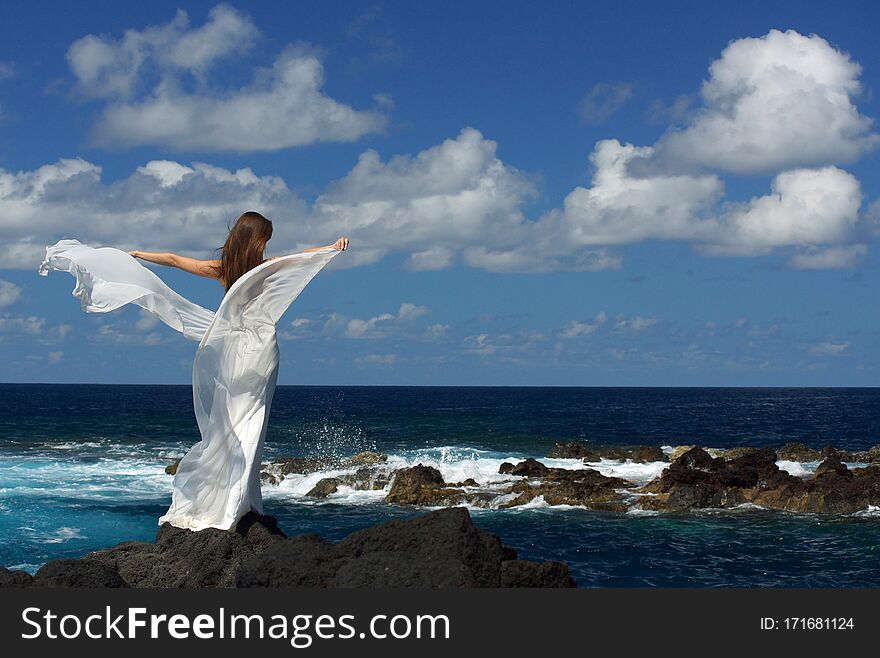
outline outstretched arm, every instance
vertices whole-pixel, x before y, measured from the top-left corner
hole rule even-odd
[[[303,253],[310,252],[318,251],[318,250],[332,247],[338,250],[346,250],[349,244],[349,239],[343,236],[338,239],[334,244],[318,247],[303,250]]]
[[[175,267],[190,273],[210,278],[218,278],[217,268],[220,262],[216,260],[201,260],[187,257],[168,252],[148,252],[135,250],[128,253],[132,256],[143,260],[161,265]]]

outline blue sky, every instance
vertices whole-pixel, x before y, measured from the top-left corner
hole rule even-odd
[[[74,279],[61,273],[35,274],[46,245],[61,239],[206,257],[224,240],[226,223],[245,210],[260,210],[276,223],[270,256],[351,236],[351,249],[314,280],[280,322],[281,383],[324,384],[874,386],[877,382],[880,348],[874,290],[879,279],[876,237],[880,231],[877,10],[872,3],[709,3],[264,2],[6,4],[0,16],[0,382],[188,383],[195,345],[132,307],[104,315],[84,314],[70,294]],[[214,282],[151,265],[180,294],[214,309],[223,290]]]

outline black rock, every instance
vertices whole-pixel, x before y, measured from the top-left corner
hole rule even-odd
[[[236,572],[241,561],[257,554],[286,537],[278,528],[275,518],[248,513],[233,532],[210,528],[196,532],[164,524],[158,530],[155,543],[125,542],[114,547],[88,554],[83,560],[98,562],[116,571],[132,587],[233,587]]]
[[[33,576],[26,572],[21,570],[10,570],[0,566],[0,588],[20,588],[32,586]]]
[[[129,584],[122,578],[117,570],[100,562],[87,559],[78,560],[70,559],[62,559],[48,562],[38,570],[31,584],[32,587],[73,588],[128,588]]]
[[[516,552],[502,545],[498,536],[475,527],[466,508],[459,507],[430,512],[411,519],[390,521],[353,533],[338,543],[332,544],[315,535],[298,536],[275,544],[262,553],[242,563],[235,583],[240,587],[574,587],[566,565],[554,561],[541,564],[516,560]]]

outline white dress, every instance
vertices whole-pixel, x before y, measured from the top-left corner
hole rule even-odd
[[[174,477],[171,507],[158,521],[193,530],[208,528],[233,529],[249,510],[261,514],[260,466],[269,413],[278,373],[279,356],[275,324],[308,283],[340,251],[330,248],[279,257],[262,263],[239,278],[228,291],[215,313],[193,303],[169,288],[159,277],[126,252],[111,247],[93,248],[74,240],[62,240],[48,248],[38,273],[45,276],[50,269],[70,272],[77,280],[72,294],[80,300],[84,312],[108,312],[130,303],[143,307],[188,338],[199,341],[192,372],[194,410],[202,439],[181,459]]]

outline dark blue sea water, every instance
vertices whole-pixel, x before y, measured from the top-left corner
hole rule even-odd
[[[880,389],[737,389],[296,387],[278,386],[271,411],[265,458],[301,455],[351,455],[367,449],[387,453],[392,466],[427,462],[440,468],[449,482],[470,477],[490,484],[502,460],[542,455],[557,441],[673,446],[692,443],[719,448],[742,445],[778,447],[790,441],[856,450],[880,443]],[[128,539],[151,540],[170,499],[171,479],[163,468],[199,439],[189,386],[0,385],[0,564],[33,571],[50,558],[72,557]],[[498,534],[524,558],[566,560],[580,586],[880,586],[880,516],[877,509],[838,518],[747,509],[654,516],[532,506],[526,508],[470,510],[477,524]],[[303,496],[322,473],[264,487],[265,512],[274,515],[288,534],[316,531],[333,540],[381,520],[418,514],[419,509],[394,507],[382,502],[383,492],[342,492],[318,503]],[[625,477],[647,480],[660,472],[663,466],[613,463],[602,466]],[[815,464],[788,464],[794,472],[808,472]]]

